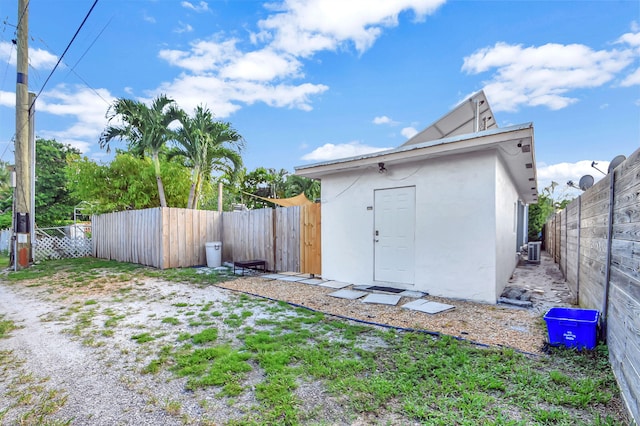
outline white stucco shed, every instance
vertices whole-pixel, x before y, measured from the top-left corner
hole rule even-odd
[[[372,154],[296,167],[296,174],[322,180],[322,278],[359,284],[380,285],[427,292],[432,295],[495,303],[516,266],[518,246],[526,240],[526,205],[537,201],[533,125],[529,123],[498,129],[483,92],[479,92],[398,148]]]

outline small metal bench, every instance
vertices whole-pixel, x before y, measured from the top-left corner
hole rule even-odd
[[[236,273],[237,268],[243,269],[242,275],[244,275],[244,269],[261,270],[264,274],[266,271],[266,261],[262,260],[254,259],[255,260],[237,261],[234,262],[234,276]]]

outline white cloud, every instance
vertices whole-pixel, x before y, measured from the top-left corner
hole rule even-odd
[[[634,47],[640,47],[640,32],[634,32],[630,33],[627,33],[621,36],[616,42],[616,43],[621,44],[627,44]]]
[[[143,20],[149,23],[155,24],[156,23],[156,19],[152,16],[149,15],[145,12],[143,12]]]
[[[526,47],[499,42],[493,46],[480,49],[465,58],[462,70],[470,74],[479,74],[493,69],[497,70],[491,80],[485,83],[484,89],[490,99],[494,111],[515,111],[523,105],[534,106],[545,106],[553,110],[562,109],[578,100],[568,95],[570,91],[583,88],[598,87],[614,79],[616,75],[633,61],[634,54],[630,49],[616,50],[602,50],[596,51],[585,45],[575,44],[566,45],[551,43],[541,46]]]
[[[639,68],[629,75],[622,81],[620,85],[623,87],[627,87],[635,85],[640,85],[640,68]]]
[[[406,127],[401,130],[401,135],[405,137],[407,139],[409,139],[416,135],[418,132],[418,130],[413,127],[409,126],[411,127]]]
[[[566,184],[571,180],[575,186],[578,186],[580,180],[583,176],[588,175],[592,176],[595,183],[605,176],[600,172],[591,166],[593,160],[583,160],[573,163],[566,162],[548,165],[543,163],[538,164],[537,168],[538,188],[539,192],[550,186],[553,181],[559,185],[554,189],[553,197],[557,199],[572,198],[580,194],[582,191],[571,187]],[[600,170],[606,173],[609,165],[609,161],[596,161],[596,167]]]
[[[29,65],[35,69],[50,69],[54,67],[58,59],[57,56],[45,50],[31,47],[29,50]],[[6,63],[6,62],[15,67],[16,65],[17,55],[15,47],[11,42],[0,42],[0,61]]]
[[[306,83],[298,85],[282,84],[275,85],[245,81],[230,81],[211,75],[205,75],[193,76],[184,74],[171,82],[163,84],[151,95],[155,96],[160,93],[165,93],[176,101],[185,110],[191,110],[200,104],[205,104],[219,117],[224,118],[241,108],[240,102],[248,105],[258,102],[265,102],[268,106],[298,108],[304,110],[312,110],[310,97],[322,93],[329,88],[324,85],[317,85]]]
[[[301,63],[291,55],[279,54],[270,49],[264,49],[262,50],[250,52],[238,57],[221,70],[220,75],[225,78],[245,80],[271,81],[277,78],[286,77],[293,77],[300,76]]]
[[[0,90],[0,106],[2,106],[14,108],[16,105],[16,97],[15,92],[11,92],[5,91]]]
[[[386,116],[378,116],[373,119],[373,124],[380,125],[385,124],[392,125],[396,125],[399,123]]]
[[[182,1],[181,4],[182,7],[192,10],[199,13],[205,12],[209,10],[209,7],[207,2],[203,1],[201,1],[196,5],[188,1]]]
[[[336,144],[328,143],[301,157],[302,160],[309,161],[323,161],[332,160],[350,157],[372,153],[387,150],[392,148],[381,148],[365,145],[356,140],[351,142],[342,144]]]
[[[191,43],[191,49],[188,51],[164,49],[159,52],[159,57],[165,60],[171,65],[180,67],[195,73],[202,73],[219,69],[222,65],[227,64],[232,60],[241,56],[241,52],[236,49],[237,40],[232,39],[221,42],[201,40],[197,40]]]
[[[397,0],[393,1],[383,0],[286,0],[279,4],[269,6],[276,12],[258,23],[262,31],[256,38],[264,40],[270,38],[275,48],[300,56],[307,57],[321,50],[334,50],[348,42],[352,43],[361,54],[370,47],[381,34],[384,28],[397,26],[400,12],[412,10],[417,20],[422,20],[426,15],[434,12],[446,0]]]
[[[179,21],[179,25],[175,30],[174,28],[173,32],[179,34],[192,32],[193,31],[193,27],[190,25]]]
[[[249,34],[250,41],[256,48],[250,52],[241,49],[244,41],[236,38],[225,38],[225,34],[216,34],[209,40],[194,40],[186,50],[166,49],[160,50],[158,56],[174,66],[182,68],[185,72],[173,81],[164,83],[154,92],[171,94],[184,109],[205,102],[220,116],[226,116],[241,108],[241,104],[263,102],[271,106],[297,108],[304,110],[311,110],[311,96],[321,94],[329,88],[323,84],[295,83],[291,80],[304,78],[302,59],[308,57],[321,50],[334,50],[352,43],[359,52],[368,49],[380,35],[384,28],[397,26],[400,13],[411,12],[419,20],[436,10],[446,0],[397,0],[392,2],[385,0],[284,0],[278,3],[268,3],[269,17],[257,23],[261,32]],[[195,3],[183,1],[181,6],[198,11],[205,11],[206,2]]]
[[[60,85],[55,88],[42,94],[37,100],[36,107],[39,112],[48,113],[54,115],[72,117],[75,121],[69,128],[59,131],[50,131],[46,129],[38,129],[38,136],[53,138],[62,143],[69,144],[85,152],[93,147],[97,147],[98,137],[104,129],[107,123],[105,115],[109,106],[115,99],[106,89],[96,89],[97,93],[83,86],[72,86]]]

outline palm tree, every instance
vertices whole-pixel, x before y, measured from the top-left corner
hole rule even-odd
[[[172,138],[173,134],[169,128],[170,124],[179,118],[179,110],[174,107],[174,101],[165,95],[160,95],[152,101],[151,108],[142,102],[129,99],[121,98],[117,99],[109,108],[107,115],[110,124],[102,133],[99,143],[101,148],[105,148],[110,153],[110,142],[115,138],[129,140],[129,150],[141,156],[146,154],[151,156],[154,166],[161,208],[167,206],[160,170],[159,154],[168,141]],[[118,119],[123,123],[111,125],[113,121]]]
[[[304,192],[307,198],[313,201],[318,198],[320,198],[321,192],[320,181],[296,175],[288,175],[286,181],[285,197],[292,197]]]
[[[192,183],[186,208],[197,209],[198,201],[203,182],[210,180],[213,171],[218,171],[233,177],[242,165],[242,159],[240,153],[244,145],[244,139],[229,123],[215,120],[213,114],[209,109],[202,106],[197,106],[192,118],[182,112],[180,116],[181,127],[175,133],[175,140],[181,145],[169,153],[171,157],[179,156],[184,157],[188,166],[192,168]]]

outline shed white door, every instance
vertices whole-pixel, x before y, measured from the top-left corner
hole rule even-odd
[[[380,190],[375,190],[374,195],[374,280],[392,283],[414,284],[415,228],[415,186]]]

